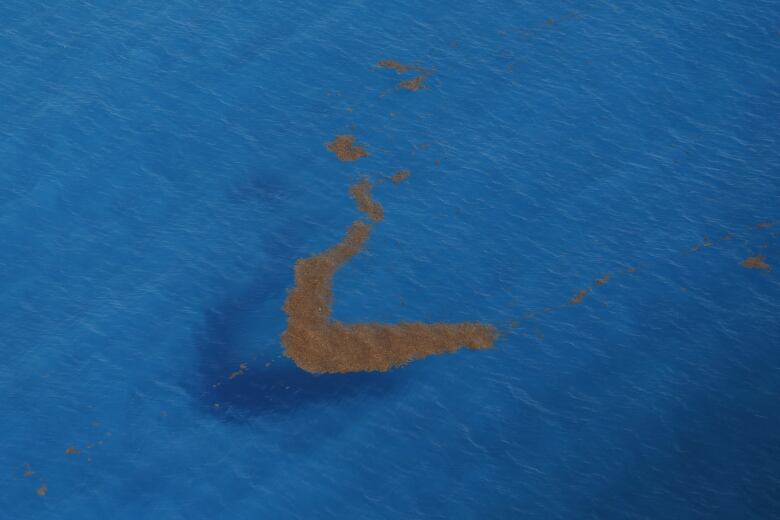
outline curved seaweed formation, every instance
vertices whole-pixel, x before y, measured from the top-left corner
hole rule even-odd
[[[288,317],[288,326],[282,337],[285,353],[303,370],[316,373],[335,373],[373,371],[384,371],[435,354],[453,352],[461,348],[484,349],[492,347],[498,335],[496,327],[478,322],[442,323],[403,322],[396,324],[371,323],[347,324],[330,319],[332,307],[332,279],[340,267],[361,251],[372,230],[372,224],[357,219],[351,225],[342,241],[323,252],[308,258],[298,260],[295,265],[295,286],[289,293],[283,308]],[[366,214],[372,222],[379,222],[384,218],[382,206],[371,198],[372,183],[366,179],[350,188],[350,194],[355,199],[358,209]]]

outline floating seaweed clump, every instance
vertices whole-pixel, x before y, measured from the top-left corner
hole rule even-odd
[[[765,262],[765,257],[762,255],[755,255],[757,256],[749,257],[740,263],[746,268],[755,269],[770,270],[770,266]]]
[[[351,135],[338,135],[334,140],[326,144],[327,149],[335,153],[338,158],[343,161],[355,161],[369,155],[363,147],[355,145],[355,138]]]
[[[403,64],[395,60],[389,59],[381,60],[376,64],[382,68],[387,68],[394,69],[398,73],[405,73],[412,67],[409,65]]]
[[[454,323],[438,323],[404,322],[396,324],[369,323],[347,324],[330,319],[332,308],[332,281],[335,274],[345,263],[362,250],[372,231],[372,225],[357,219],[349,228],[343,240],[320,254],[297,261],[295,265],[295,286],[289,293],[283,308],[288,317],[288,327],[281,337],[286,353],[301,369],[316,373],[331,373],[369,371],[384,371],[435,354],[453,352],[461,348],[484,349],[492,347],[499,333],[493,326],[476,322]],[[359,209],[375,222],[383,220],[382,206],[371,198],[371,182],[366,179],[349,190]]]
[[[400,170],[390,177],[390,179],[393,183],[397,184],[407,179],[411,174],[408,170]]]
[[[417,91],[421,90],[425,88],[424,82],[426,77],[422,75],[413,79],[401,82],[399,85],[400,88],[413,91]]]

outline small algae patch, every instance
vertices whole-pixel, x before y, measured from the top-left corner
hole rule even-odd
[[[752,269],[771,270],[770,266],[765,262],[765,257],[762,255],[755,255],[757,256],[750,257],[742,261],[741,265],[746,268]]]
[[[395,70],[399,74],[408,72],[411,67],[410,65],[403,64],[395,60],[389,59],[381,60],[377,63],[377,66],[383,68],[387,68]]]
[[[369,156],[364,148],[355,144],[355,138],[351,135],[338,135],[334,140],[326,144],[327,149],[335,154],[341,161],[355,161],[361,158]]]
[[[351,196],[356,202],[358,209],[366,214],[372,221],[376,222],[381,221],[384,217],[384,211],[382,206],[371,198],[372,183],[366,178],[359,183],[352,186],[349,191]]]
[[[390,177],[390,179],[393,183],[397,184],[407,179],[411,174],[408,170],[400,170]]]
[[[424,84],[426,77],[421,75],[416,77],[416,78],[404,81],[399,84],[399,88],[413,91],[417,91],[421,90],[425,88]]]

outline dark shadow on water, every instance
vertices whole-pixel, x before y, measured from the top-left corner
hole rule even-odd
[[[208,392],[203,404],[215,415],[230,421],[241,421],[260,415],[288,414],[310,406],[339,406],[354,398],[380,397],[392,390],[398,379],[396,374],[310,374],[300,369],[291,361],[284,359],[269,367],[262,367],[234,379],[227,381]],[[213,405],[219,403],[219,408]]]
[[[282,356],[280,336],[286,325],[286,317],[281,309],[288,288],[292,283],[293,258],[287,263],[274,261],[253,286],[245,289],[206,311],[202,328],[195,338],[194,372],[184,379],[183,386],[203,412],[228,421],[245,421],[257,416],[269,416],[290,414],[311,406],[345,406],[351,399],[378,398],[394,390],[403,378],[402,371],[381,373],[329,374],[311,374],[300,369],[289,359]],[[247,368],[230,379],[231,374],[240,370],[241,363],[246,363]]]

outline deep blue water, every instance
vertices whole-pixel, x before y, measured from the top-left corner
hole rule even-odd
[[[9,519],[472,518],[770,518],[780,516],[780,226],[756,227],[780,219],[780,2],[699,0],[376,2],[5,0],[0,9],[0,517]],[[312,377],[281,356],[282,306],[295,261],[335,244],[358,214],[346,191],[362,174],[377,178],[401,168],[412,171],[409,181],[374,190],[386,213],[365,249],[336,275],[334,317],[345,321],[484,320],[504,332],[495,349],[429,358],[388,373]],[[436,69],[418,93],[394,88],[405,76],[373,66],[384,58]],[[353,133],[372,155],[354,163],[338,162],[323,144],[341,133]],[[760,253],[772,270],[746,269],[739,262]],[[593,286],[580,305],[568,305],[573,294]],[[593,282],[611,272],[607,285]]]

